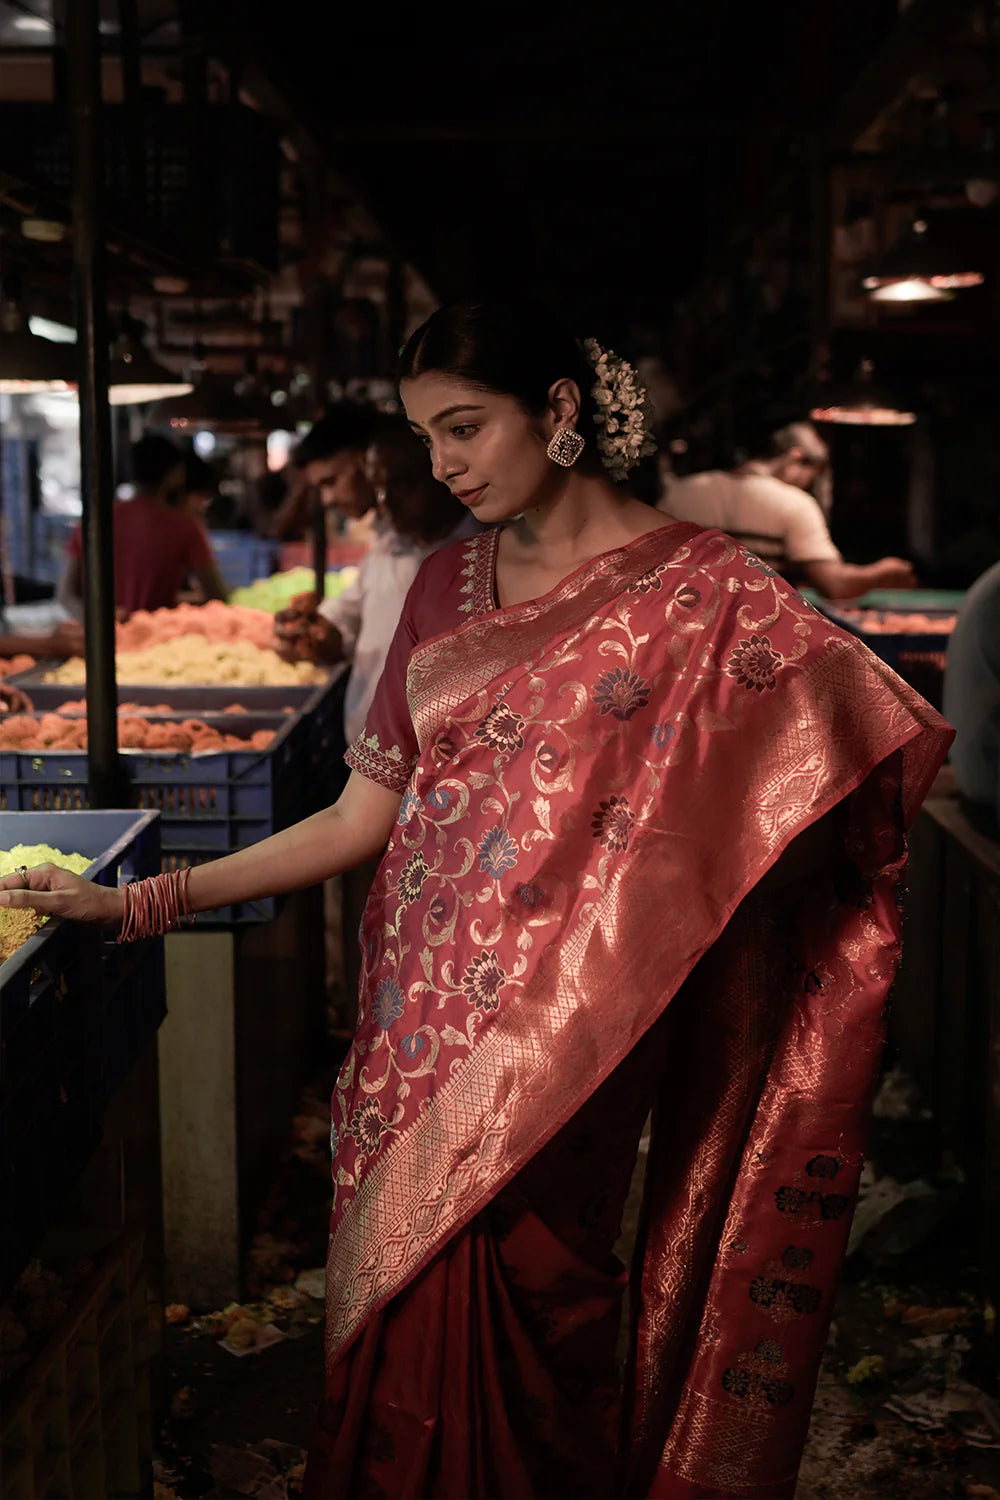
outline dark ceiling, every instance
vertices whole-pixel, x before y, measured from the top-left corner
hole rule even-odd
[[[623,313],[631,324],[656,323],[706,260],[729,248],[734,225],[777,176],[897,15],[896,0],[665,0],[658,4],[521,0],[440,1],[431,7],[360,4],[337,10],[319,34],[313,0],[239,0],[215,0],[218,24],[234,23],[243,48],[261,61],[363,192],[385,229],[443,297],[499,288],[526,288],[605,329]]]

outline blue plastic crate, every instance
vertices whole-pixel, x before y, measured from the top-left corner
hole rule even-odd
[[[86,1165],[100,1136],[106,1105],[166,1015],[162,942],[119,946],[94,929],[52,920],[0,968],[0,1295],[12,1283]],[[160,866],[159,823],[156,813],[85,811],[76,813],[0,813],[0,847],[41,843],[94,857],[87,876],[106,886],[156,873]]]
[[[75,517],[37,512],[32,519],[32,554],[29,572],[33,579],[56,585],[62,576],[67,544],[72,533],[80,524],[80,517]]]
[[[149,686],[117,684],[118,702],[145,705],[169,704],[172,712],[191,718],[220,713],[237,703],[253,714],[280,713],[289,708],[296,712],[312,709],[326,691],[327,685],[299,684],[280,687],[250,686],[183,685],[167,684]],[[80,702],[86,693],[84,685],[50,683],[44,680],[46,672],[58,663],[40,663],[29,672],[17,674],[5,680],[27,692],[37,712],[57,711],[65,702]]]
[[[278,569],[279,545],[246,532],[213,530],[208,533],[215,559],[227,589],[245,587],[274,573]]]
[[[276,737],[265,750],[231,750],[197,754],[126,751],[121,756],[131,786],[134,806],[161,813],[161,838],[164,870],[196,865],[256,843],[315,811],[331,800],[329,768],[335,756],[340,723],[343,673],[335,673],[327,683],[311,688],[151,688],[131,690],[123,684],[120,697],[127,702],[140,692],[155,700],[175,702],[186,717],[206,712],[205,694],[213,694],[219,709],[237,700],[252,710],[267,702],[281,708],[291,693],[305,697],[295,713],[271,720],[268,727],[278,727]],[[23,811],[70,811],[87,808],[89,798],[87,756],[83,751],[0,751],[0,809]],[[270,898],[204,914],[200,926],[227,926],[272,919],[278,903]],[[59,705],[42,702],[28,673],[20,679],[40,711]],[[228,717],[226,724],[235,734],[245,722],[258,728],[264,719]],[[59,702],[67,701],[67,689],[58,687]]]

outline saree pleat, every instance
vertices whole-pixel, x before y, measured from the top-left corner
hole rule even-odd
[[[312,1452],[306,1494],[333,1500],[384,1495],[407,1500],[462,1500],[481,1495],[507,1500],[576,1496],[605,1500],[615,1492],[621,1379],[615,1356],[627,1275],[613,1254],[641,1130],[651,1107],[662,1062],[662,1038],[656,1034],[630,1056],[573,1119],[494,1202],[461,1231],[401,1298],[377,1316],[330,1376]]]

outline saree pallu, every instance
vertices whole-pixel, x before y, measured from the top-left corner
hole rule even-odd
[[[903,835],[948,747],[946,723],[867,651],[724,535],[684,526],[659,531],[580,569],[544,600],[490,613],[413,650],[406,687],[420,752],[365,913],[359,1030],[333,1096],[334,1198],[328,1267],[327,1386],[306,1478],[308,1496],[532,1500],[542,1496],[791,1497],[861,1168],[863,1132],[880,1055],[884,1004],[898,959]],[[651,1110],[653,1126],[632,1279],[630,1352],[624,1391],[615,1356],[626,1274],[612,1255],[643,1124]],[[801,834],[821,823],[829,852],[790,884],[765,876]]]

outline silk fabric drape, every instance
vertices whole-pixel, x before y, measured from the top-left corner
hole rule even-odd
[[[582,568],[544,600],[489,614],[414,650],[406,686],[421,752],[365,914],[360,1029],[334,1094],[334,1204],[328,1272],[328,1392],[307,1479],[311,1496],[654,1496],[791,1496],[861,1160],[862,1130],[878,1058],[882,1005],[897,961],[902,835],[948,745],[945,723],[889,671],[728,538],[683,526],[656,533]],[[642,1121],[653,1103],[655,1126],[635,1281],[634,1355],[621,1439],[612,1350],[623,1281],[610,1256]],[[770,891],[763,878],[797,836],[829,814],[834,854],[795,886]]]

